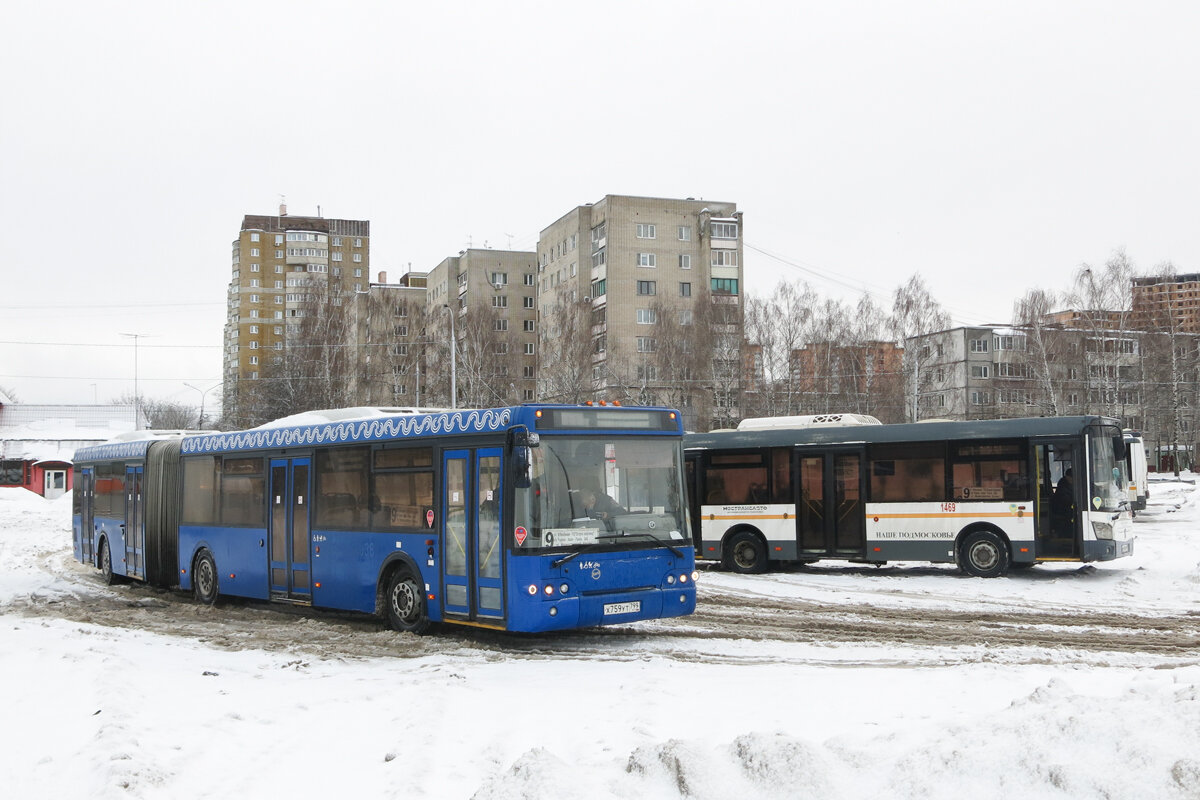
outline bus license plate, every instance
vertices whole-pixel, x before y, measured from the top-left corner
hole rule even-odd
[[[603,605],[603,614],[608,615],[632,613],[640,611],[641,604],[640,601],[631,601],[633,602],[613,603]]]

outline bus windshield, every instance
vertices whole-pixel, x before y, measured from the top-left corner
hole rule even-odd
[[[1114,512],[1118,510],[1123,502],[1127,501],[1127,491],[1124,485],[1124,448],[1122,431],[1115,427],[1092,426],[1088,431],[1089,473],[1090,478],[1088,504],[1091,510]],[[1121,442],[1121,452],[1116,451],[1117,442]]]
[[[517,532],[514,542],[517,552],[549,548],[559,549],[586,546],[646,547],[661,542],[676,546],[690,542],[682,484],[680,441],[647,437],[589,437],[543,436],[538,447],[532,449],[532,480],[529,488],[516,490],[514,507]]]

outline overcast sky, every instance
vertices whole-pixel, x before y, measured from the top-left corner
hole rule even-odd
[[[745,216],[746,290],[764,295],[781,279],[808,281],[820,293],[853,302],[866,290],[886,306],[895,287],[917,272],[958,324],[1008,321],[1013,301],[1029,287],[1063,290],[1081,263],[1101,264],[1121,246],[1143,272],[1170,260],[1180,272],[1200,271],[1200,4],[1192,2],[725,2],[254,3],[21,3],[6,8],[0,62],[0,210],[10,243],[0,296],[0,383],[28,403],[105,402],[134,388],[134,334],[142,395],[193,404],[219,380],[230,248],[244,214],[273,214],[284,194],[291,214],[371,220],[373,271],[426,270],[468,245],[534,250],[539,231],[572,208],[612,193],[735,201]]]

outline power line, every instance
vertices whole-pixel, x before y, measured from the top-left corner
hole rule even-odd
[[[119,343],[108,344],[91,342],[45,342],[23,341],[0,341],[0,345],[42,346],[63,347],[117,348],[124,349],[131,349],[135,345]],[[179,344],[175,345],[163,344],[142,344],[137,346],[143,349],[220,349],[224,345],[189,345]]]

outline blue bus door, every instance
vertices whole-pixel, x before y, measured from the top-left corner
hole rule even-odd
[[[270,491],[271,507],[268,532],[271,599],[311,603],[312,596],[310,563],[310,458],[305,458],[271,459]]]
[[[94,515],[95,489],[95,476],[93,468],[84,467],[81,476],[82,485],[80,489],[82,499],[80,533],[80,559],[82,563],[94,564],[94,551],[93,546],[95,530]]]
[[[125,484],[125,513],[124,536],[125,547],[124,560],[124,574],[130,577],[144,579],[144,544],[145,534],[143,521],[142,485],[143,467],[126,467]]]
[[[502,461],[500,448],[448,451],[444,453],[442,518],[444,522],[443,549],[443,605],[447,616],[484,622],[500,622],[505,616],[503,581],[503,546],[501,533]]]

